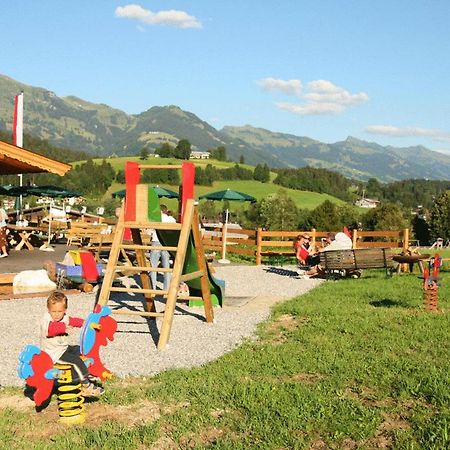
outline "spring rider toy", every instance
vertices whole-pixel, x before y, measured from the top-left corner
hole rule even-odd
[[[442,265],[442,259],[439,254],[437,254],[430,259],[428,268],[424,269],[423,278],[424,281],[423,286],[423,293],[424,305],[426,310],[432,312],[438,312],[438,280],[439,270]]]
[[[37,408],[41,407],[51,396],[56,381],[57,386],[58,408],[61,423],[74,424],[84,423],[85,417],[84,398],[81,394],[81,384],[73,380],[72,373],[72,366],[68,364],[54,364],[49,355],[34,345],[27,345],[19,356],[18,374],[20,378],[25,379],[28,386],[35,388],[33,399]],[[104,381],[112,376],[111,372],[103,365],[99,354],[100,346],[106,346],[108,342],[114,340],[114,334],[117,328],[117,323],[111,316],[111,309],[106,306],[95,305],[94,312],[89,314],[82,327],[80,338],[80,352],[90,375],[97,377]]]

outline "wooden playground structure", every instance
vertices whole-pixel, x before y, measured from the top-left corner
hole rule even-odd
[[[194,184],[195,166],[191,163],[164,166],[139,164],[128,161],[126,168],[126,195],[118,221],[98,301],[99,305],[107,305],[111,298],[111,293],[118,292],[143,294],[145,299],[143,311],[133,311],[123,308],[113,310],[113,314],[137,315],[150,318],[162,318],[161,328],[157,346],[158,350],[163,350],[169,339],[177,301],[194,301],[203,303],[206,322],[212,323],[214,318],[210,287],[208,279],[208,268],[203,249],[197,208],[194,203]],[[160,206],[158,197],[151,187],[139,183],[140,171],[145,169],[181,169],[182,179],[179,217],[180,221],[176,223],[161,222]],[[152,250],[169,251],[173,257],[173,268],[153,268],[144,253]],[[133,275],[139,274],[142,288],[114,287],[113,283],[118,273]],[[168,290],[161,290],[151,285],[150,272],[168,272],[172,274]],[[190,282],[194,280],[200,280],[200,295],[183,295],[179,293],[180,282]],[[143,243],[142,234],[151,229],[156,230],[162,245],[158,246]],[[119,256],[122,251],[135,251],[137,265],[119,265]],[[165,300],[165,311],[156,311],[155,296],[162,296]],[[164,233],[172,235],[170,246],[161,238]],[[195,264],[185,265],[188,251],[191,261]],[[195,266],[189,273],[185,271]]]

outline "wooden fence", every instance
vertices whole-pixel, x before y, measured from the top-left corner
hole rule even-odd
[[[328,232],[319,232],[314,229],[303,231],[266,231],[259,228],[255,230],[233,229],[228,231],[226,250],[227,253],[245,255],[255,258],[256,265],[262,264],[263,258],[280,257],[295,257],[295,253],[293,247],[293,240],[298,234],[307,233],[311,236],[311,245],[316,248],[321,248],[323,245],[323,239],[327,236]],[[353,230],[352,235],[353,248],[366,248],[381,247],[398,248],[405,252],[409,246],[409,228],[397,231],[363,231]],[[223,226],[215,229],[216,236],[206,235],[203,238],[203,245],[206,250],[215,251],[220,254],[222,250],[222,238]],[[242,237],[235,236],[240,234]]]

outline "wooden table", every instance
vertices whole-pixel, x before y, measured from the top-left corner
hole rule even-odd
[[[393,260],[399,263],[397,270],[398,274],[401,270],[401,264],[408,264],[409,266],[410,272],[414,272],[413,271],[414,264],[417,264],[422,275],[424,270],[423,267],[423,260],[426,260],[430,258],[430,254],[415,254],[411,255],[394,255]]]
[[[21,240],[14,248],[14,250],[19,251],[25,246],[29,250],[33,252],[34,248],[30,241],[30,236],[38,232],[42,232],[42,229],[38,227],[22,226],[12,225],[8,225],[7,228],[15,231],[20,235]]]

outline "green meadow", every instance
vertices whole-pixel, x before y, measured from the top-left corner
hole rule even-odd
[[[98,401],[87,405],[88,420],[84,425],[67,428],[58,423],[55,401],[43,412],[36,413],[19,389],[8,388],[0,391],[0,423],[1,447],[11,449],[95,448],[110,449],[353,449],[442,450],[450,448],[450,342],[449,337],[450,278],[448,270],[443,272],[440,284],[440,310],[436,313],[425,312],[422,302],[422,283],[416,274],[403,273],[387,279],[383,271],[365,271],[362,278],[325,282],[308,293],[276,306],[268,320],[260,324],[257,338],[245,340],[237,349],[202,367],[167,371],[154,377],[116,380],[107,383],[105,395]]]
[[[215,181],[212,186],[195,186],[195,195],[199,196],[211,191],[221,190],[229,188],[235,190],[244,192],[255,197],[258,201],[270,194],[277,193],[281,188],[292,198],[298,208],[313,209],[318,206],[326,200],[329,200],[339,205],[344,203],[343,201],[327,194],[284,188],[273,183],[276,174],[271,172],[271,182],[266,183],[250,180]],[[106,160],[111,164],[115,171],[124,170],[126,161],[133,161],[142,164],[153,164],[157,165],[166,164],[180,164],[179,160],[164,158],[149,158],[145,161],[140,160],[139,157],[122,157],[120,158],[111,158]],[[227,162],[212,160],[193,160],[194,164],[199,167],[204,167],[208,164],[212,164],[219,168],[225,168],[234,166],[235,162]],[[110,197],[113,192],[124,188],[124,184],[114,183],[105,194],[104,199]],[[177,191],[178,186],[168,185],[163,186]],[[253,166],[243,164],[242,167],[253,170]],[[96,164],[101,163],[102,159],[93,159]],[[169,205],[173,202],[168,201]]]

